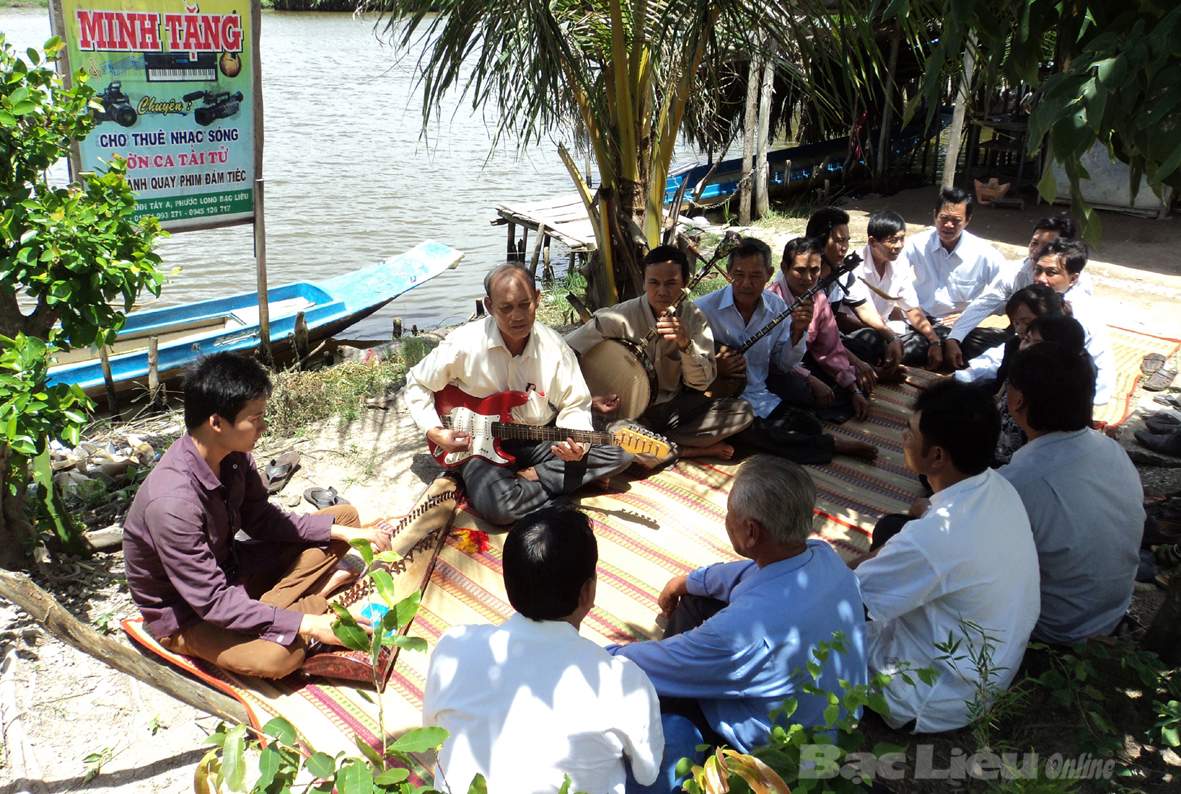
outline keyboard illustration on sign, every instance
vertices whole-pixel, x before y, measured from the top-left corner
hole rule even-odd
[[[216,54],[211,52],[202,52],[193,57],[188,53],[178,52],[169,52],[157,53],[149,52],[144,54],[146,80],[150,82],[214,82],[218,80]]]

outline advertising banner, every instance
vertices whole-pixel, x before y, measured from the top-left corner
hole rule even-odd
[[[69,72],[86,71],[101,109],[93,110],[99,124],[79,146],[77,169],[100,172],[115,154],[127,159],[127,176],[138,202],[137,214],[157,216],[165,228],[176,230],[251,221],[254,215],[253,188],[255,176],[254,61],[251,0],[57,0],[55,26],[65,42]]]

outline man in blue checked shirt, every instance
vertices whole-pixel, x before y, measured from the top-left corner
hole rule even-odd
[[[797,698],[798,706],[790,721],[810,726],[822,725],[826,698],[802,692],[802,685],[811,681],[805,667],[817,645],[842,634],[844,651],[831,653],[821,664],[820,689],[840,693],[840,679],[854,685],[868,683],[864,647],[864,613],[856,577],[828,543],[811,538],[815,487],[807,473],[795,463],[759,454],[746,461],[737,473],[729,497],[725,526],[734,550],[746,560],[711,565],[669,580],[658,601],[669,622],[665,639],[608,647],[607,652],[633,660],[648,675],[660,698],[666,745],[661,775],[652,789],[629,784],[631,792],[675,790],[675,765],[680,758],[696,756],[696,744],[725,744],[746,753],[768,741],[773,722],[769,714],[787,698]]]

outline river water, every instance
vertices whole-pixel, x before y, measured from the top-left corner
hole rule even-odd
[[[393,315],[425,329],[460,320],[472,313],[485,271],[504,260],[506,227],[490,225],[495,205],[572,193],[573,186],[557,154],[557,143],[546,140],[519,154],[512,143],[490,152],[492,120],[453,99],[423,139],[419,95],[414,91],[416,54],[398,59],[375,35],[373,18],[355,18],[350,14],[264,12],[261,37],[265,114],[266,223],[269,284],[275,285],[336,275],[401,252],[428,238],[447,243],[467,254],[459,266],[407,294],[344,334],[356,338],[388,338]],[[162,306],[256,289],[251,226],[176,234],[158,245],[167,267],[181,267],[154,305]],[[18,50],[42,44],[51,35],[47,11],[42,9],[0,9],[0,28]],[[566,255],[555,242],[554,257]]]

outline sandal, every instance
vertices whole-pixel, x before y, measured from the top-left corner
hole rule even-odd
[[[1150,391],[1163,391],[1171,385],[1177,374],[1176,368],[1172,367],[1163,367],[1151,375],[1142,385],[1145,390]]]
[[[338,505],[346,505],[351,503],[339,496],[335,488],[331,486],[327,488],[315,487],[311,487],[305,490],[303,496],[308,502],[319,509],[323,509]]]
[[[1156,395],[1153,399],[1156,403],[1174,408],[1181,409],[1181,400],[1178,395],[1172,394]]]
[[[295,472],[300,469],[300,453],[294,450],[289,450],[282,453],[268,462],[263,471],[263,478],[268,494],[273,495],[279,493],[291,479]]]
[[[1151,376],[1163,367],[1166,362],[1166,357],[1159,353],[1149,353],[1143,357],[1140,366],[1141,373],[1145,376]]]

